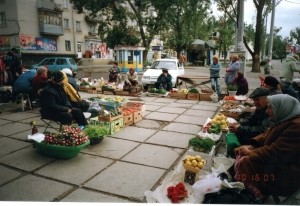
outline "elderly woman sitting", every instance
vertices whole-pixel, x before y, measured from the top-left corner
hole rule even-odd
[[[259,135],[252,139],[249,145],[240,147],[236,149],[237,158],[235,164],[235,179],[244,183],[246,188],[250,189],[257,198],[262,198],[270,195],[287,196],[293,194],[296,190],[300,188],[299,173],[300,175],[300,133],[299,129],[300,125],[300,104],[298,100],[286,94],[276,94],[268,97],[268,108],[266,112],[269,117],[271,126],[266,132]]]

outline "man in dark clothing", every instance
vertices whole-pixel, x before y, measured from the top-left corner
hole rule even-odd
[[[84,126],[88,124],[83,113],[80,109],[73,108],[70,103],[63,87],[62,82],[64,78],[64,74],[60,71],[52,73],[52,79],[46,87],[43,90],[40,95],[41,110],[40,110],[42,118],[58,121],[62,124],[71,124],[74,119],[79,126]]]
[[[231,124],[229,125],[229,129],[230,131],[235,133],[241,145],[244,145],[249,144],[250,140],[254,137],[262,133],[270,126],[269,122],[269,118],[265,111],[266,111],[268,102],[267,99],[268,94],[269,96],[269,91],[266,89],[261,87],[256,89],[251,93],[249,97],[253,99],[256,108],[254,112],[243,119],[240,119],[238,123]]]
[[[158,78],[156,84],[155,82],[155,86],[157,89],[161,89],[161,88],[167,91],[170,91],[172,88],[172,76],[169,74],[167,69],[162,69],[162,73]]]

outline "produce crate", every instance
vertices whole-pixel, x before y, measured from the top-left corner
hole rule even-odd
[[[110,134],[113,134],[120,131],[124,126],[124,122],[123,117],[118,119],[117,119],[110,122]]]
[[[89,93],[92,94],[97,94],[97,90],[91,89],[90,89],[86,91]]]
[[[129,91],[117,90],[115,90],[115,95],[122,95],[120,96],[125,95],[130,95]]]
[[[80,86],[79,89],[79,91],[87,91],[91,88],[90,87]]]
[[[187,95],[187,99],[191,100],[195,100],[199,101],[200,99],[200,94],[198,93],[188,93]]]
[[[200,93],[200,99],[199,97],[200,101],[211,101],[211,97],[209,96],[213,95],[213,91],[212,93]]]
[[[133,123],[136,123],[142,120],[143,118],[143,114],[142,116],[143,112],[140,110],[133,113]]]
[[[123,118],[123,115],[120,115],[112,117],[111,115],[107,116],[100,116],[99,114],[98,119],[100,122],[111,122],[117,119],[122,118]]]
[[[116,93],[113,91],[102,91],[102,94],[110,95],[114,95]]]
[[[123,119],[124,127],[128,126],[133,124],[133,113],[125,116],[123,116]]]
[[[169,93],[170,98],[179,99],[187,99],[187,94],[183,93]]]
[[[70,159],[76,156],[80,151],[82,149],[91,143],[90,142],[89,139],[87,142],[78,146],[60,146],[56,145],[46,144],[42,142],[41,143],[35,142],[33,144],[34,147],[37,148],[38,152],[46,156],[62,159]]]
[[[220,113],[224,114],[226,116],[234,119],[238,121],[240,118],[240,113],[231,112],[227,111],[220,111]]]

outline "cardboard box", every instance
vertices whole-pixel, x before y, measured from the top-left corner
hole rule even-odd
[[[100,116],[99,114],[98,119],[100,122],[111,122],[117,119],[122,118],[123,118],[123,115],[120,115],[112,117],[111,115],[107,116]]]
[[[129,91],[117,90],[115,90],[115,95],[121,95],[119,96],[126,95],[126,96],[130,95]]]
[[[133,124],[133,113],[125,116],[123,116],[123,121],[124,127],[128,126]]]
[[[133,113],[133,123],[136,123],[142,120],[143,118],[143,114],[142,116],[143,112],[140,110],[138,111]]]
[[[200,94],[198,93],[188,93],[187,95],[187,99],[191,100],[195,100],[199,101],[200,99]]]
[[[200,99],[199,97],[200,101],[212,101],[210,96],[214,94],[212,93],[200,93]]]
[[[110,121],[110,134],[113,134],[122,130],[124,126],[124,124],[123,117],[120,118],[115,120],[114,119],[111,123]]]
[[[183,93],[169,93],[170,98],[179,99],[187,99],[187,94]]]
[[[92,94],[97,94],[97,90],[91,89],[90,89],[86,91],[89,93]]]

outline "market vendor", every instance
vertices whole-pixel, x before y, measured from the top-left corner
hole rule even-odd
[[[119,79],[120,67],[119,69],[118,62],[114,62],[113,65],[113,67],[109,69],[109,78],[108,82],[110,83],[114,82],[117,83]]]
[[[157,89],[161,89],[161,88],[167,91],[170,91],[172,88],[172,76],[168,73],[168,69],[163,68],[162,70],[162,74],[158,77],[157,82],[155,84],[155,88]]]
[[[125,82],[123,91],[124,90],[129,89],[129,91],[131,87],[136,87],[138,84],[138,75],[136,71],[135,72],[134,68],[130,68],[128,72],[126,73],[125,78]]]
[[[244,145],[249,144],[250,140],[254,137],[262,133],[268,128],[269,128],[269,119],[267,113],[266,115],[267,103],[268,105],[267,98],[268,94],[269,96],[269,92],[266,88],[259,87],[254,90],[249,96],[249,98],[252,98],[255,106],[256,108],[254,112],[242,119],[241,119],[236,123],[232,123],[228,126],[230,131],[236,134],[238,142],[234,141],[227,141],[228,154],[231,156],[234,156],[233,149],[238,146],[240,145]]]

